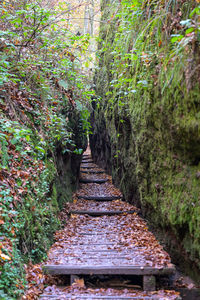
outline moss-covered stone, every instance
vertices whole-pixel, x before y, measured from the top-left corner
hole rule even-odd
[[[102,165],[106,166],[112,174],[115,183],[119,185],[126,200],[135,203],[142,208],[143,213],[151,219],[155,225],[172,232],[180,245],[191,261],[195,262],[196,266],[200,267],[200,222],[199,218],[200,206],[199,198],[200,188],[200,130],[199,71],[200,55],[198,37],[194,33],[191,42],[187,40],[186,28],[179,26],[181,20],[188,19],[196,4],[192,1],[183,1],[174,7],[174,2],[165,7],[162,1],[150,1],[148,6],[144,0],[133,7],[126,1],[103,1],[104,13],[102,17],[104,21],[100,32],[99,55],[99,68],[96,73],[95,80],[97,97],[92,118],[93,128],[93,134],[90,138],[93,157],[98,161],[99,156]],[[182,47],[183,40],[174,44],[170,40],[170,34],[182,34],[185,43]],[[169,18],[163,17],[170,10]]]

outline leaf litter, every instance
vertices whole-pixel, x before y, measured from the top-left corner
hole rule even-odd
[[[148,266],[162,269],[162,268],[171,266],[171,260],[168,254],[159,243],[154,236],[148,229],[147,223],[136,213],[110,216],[103,216],[94,218],[87,215],[68,215],[70,210],[91,210],[100,211],[121,210],[126,211],[139,209],[121,200],[115,200],[107,202],[89,201],[77,198],[77,196],[122,196],[120,191],[112,185],[111,179],[108,177],[110,181],[103,184],[80,184],[80,189],[73,195],[73,203],[66,204],[65,208],[61,214],[61,218],[65,225],[63,229],[55,233],[55,242],[49,251],[48,255],[48,259],[45,264],[55,265],[94,266],[116,266],[120,265],[127,266],[134,265],[142,268]],[[37,299],[37,296],[43,292],[41,299],[45,300],[50,298],[53,299],[82,299],[96,299],[95,296],[137,297],[134,299],[179,299],[179,293],[174,291],[162,290],[151,292],[140,291],[133,289],[95,288],[90,288],[86,287],[83,279],[76,279],[72,286],[58,287],[58,283],[55,277],[44,275],[42,272],[42,267],[37,267],[30,272],[30,266],[28,272],[29,289],[27,299]],[[99,174],[95,174],[95,178],[106,178]],[[88,174],[84,174],[84,178],[88,178]],[[94,174],[90,174],[90,178],[94,178]],[[97,165],[88,164],[94,166],[98,170]],[[34,281],[37,284],[29,283]]]

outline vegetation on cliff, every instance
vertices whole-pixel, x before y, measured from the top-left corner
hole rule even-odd
[[[93,132],[90,138],[93,156],[99,158],[101,165],[105,156],[105,166],[111,170],[115,182],[119,184],[127,201],[135,202],[158,225],[173,232],[180,245],[182,253],[187,255],[200,268],[200,211],[199,206],[200,154],[200,102],[199,97],[200,75],[200,31],[199,26],[200,10],[199,1],[111,0],[102,0],[102,16],[97,57],[98,64],[95,75],[96,99],[93,103],[94,110],[92,118]],[[40,0],[6,0],[0,3],[0,201],[0,299],[18,299],[26,286],[24,264],[30,261],[42,261],[52,241],[53,232],[59,227],[58,213],[65,202],[70,200],[72,191],[75,187],[82,151],[86,146],[86,134],[90,132],[89,113],[85,105],[94,93],[88,88],[88,80],[81,64],[91,73],[95,49],[94,45],[90,46],[89,40],[94,31],[94,17],[98,10],[94,0],[89,1],[82,12],[87,17],[85,22],[80,21],[75,29],[71,27],[70,14],[76,20],[76,9],[79,1],[60,2]],[[86,52],[89,48],[93,55],[89,58]],[[79,32],[83,22],[85,34]]]
[[[31,261],[38,261],[44,258],[47,250],[51,244],[53,233],[59,227],[58,212],[64,202],[69,201],[76,184],[81,154],[86,145],[86,134],[89,129],[88,116],[88,111],[84,103],[90,96],[79,61],[88,46],[88,35],[82,36],[77,36],[71,33],[68,21],[71,9],[65,4],[53,5],[53,3],[44,4],[45,1],[19,1],[12,0],[1,2],[0,7],[0,126],[0,299],[15,299],[19,297],[25,288],[24,263]]]
[[[117,0],[115,1],[102,1],[103,14],[100,32],[98,57],[99,61],[95,78],[97,99],[94,104],[93,127],[94,133],[91,137],[92,152],[94,157],[106,158],[105,164],[112,172],[115,182],[119,184],[127,200],[134,202],[141,206],[144,213],[149,215],[155,224],[172,231],[179,243],[182,254],[187,256],[200,267],[200,219],[199,215],[200,169],[200,88],[200,10],[199,1],[137,1]]]

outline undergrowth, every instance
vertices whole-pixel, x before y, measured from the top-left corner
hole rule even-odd
[[[67,4],[60,4],[56,6],[50,3],[45,5],[45,1],[13,1],[1,1],[0,8],[0,111],[1,116],[0,123],[0,265],[0,299],[18,299],[26,287],[24,268],[24,263],[41,261],[46,257],[46,253],[52,242],[53,233],[60,225],[58,218],[58,213],[65,201],[70,199],[65,196],[70,194],[76,183],[77,170],[71,169],[70,160],[77,161],[77,167],[86,142],[87,133],[91,129],[88,121],[89,113],[85,104],[93,93],[87,88],[79,59],[85,52],[89,44],[89,35],[77,36],[71,32],[66,15],[69,17],[70,10]],[[69,185],[63,194],[57,187],[60,178]],[[65,173],[64,169],[66,163],[68,168]],[[58,158],[62,157],[62,165]]]

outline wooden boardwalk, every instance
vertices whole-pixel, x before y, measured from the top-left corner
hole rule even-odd
[[[162,291],[162,298],[159,298],[160,291],[156,292],[156,277],[159,275],[170,275],[175,272],[175,268],[170,259],[169,255],[165,252],[152,233],[148,229],[146,222],[137,215],[138,210],[137,208],[121,200],[122,196],[120,192],[112,184],[110,176],[107,175],[93,163],[91,157],[87,155],[83,157],[83,161],[81,167],[80,188],[74,198],[74,202],[66,207],[67,214],[70,216],[64,229],[56,233],[56,242],[49,251],[48,260],[44,268],[45,272],[54,275],[70,275],[72,287],[85,275],[131,275],[142,277],[142,289],[146,292],[140,291],[118,292],[114,291],[109,295],[103,291],[99,294],[85,291],[76,295],[69,287],[64,290],[58,288],[56,292],[47,289],[41,297],[43,299],[180,299],[174,291],[166,292]]]

